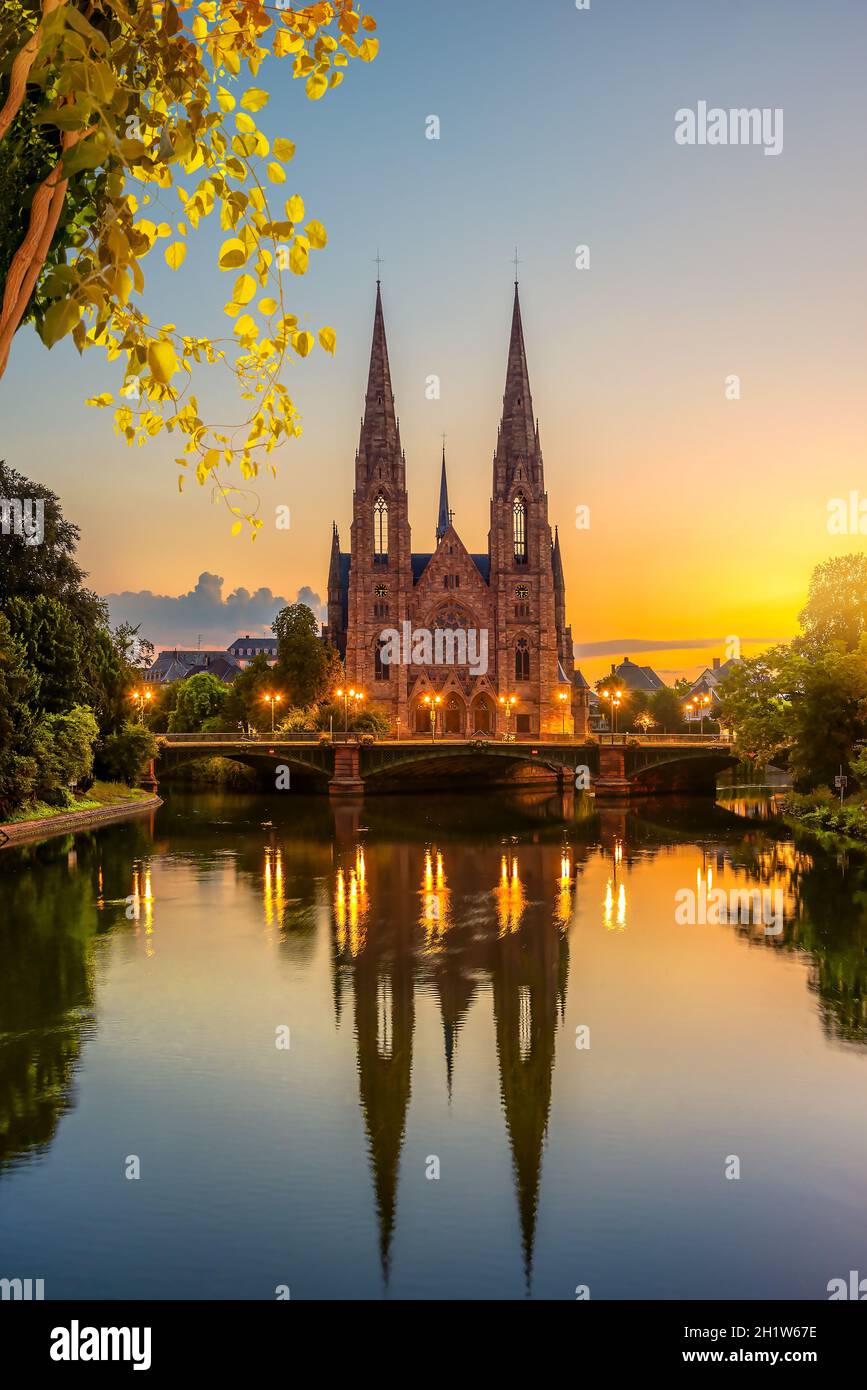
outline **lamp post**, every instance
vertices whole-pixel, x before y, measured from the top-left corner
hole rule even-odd
[[[274,714],[275,704],[282,702],[282,696],[278,694],[267,694],[262,697],[265,702],[270,704],[271,710],[271,732],[274,733]]]
[[[143,711],[145,704],[153,699],[153,695],[151,691],[135,691],[131,694],[131,698],[138,708],[139,723],[144,724]]]
[[[440,695],[432,696],[429,694],[424,696],[422,702],[429,711],[430,717],[432,743],[435,740],[435,735],[438,709],[442,702]]]
[[[561,703],[562,719],[562,732],[565,736],[566,703],[570,697],[566,691],[560,691],[558,697]]]
[[[609,701],[611,711],[612,723],[612,738],[616,737],[617,727],[617,711],[621,705],[623,692],[622,689],[604,689],[599,692],[601,696]]]
[[[506,729],[505,730],[507,737],[509,733],[511,713],[514,706],[517,702],[517,698],[511,695],[505,697],[499,696],[499,703],[503,706],[505,711]]]
[[[707,708],[711,704],[711,699],[710,695],[706,693],[701,698],[699,702],[701,711],[701,716],[700,733],[703,738],[703,726]]]
[[[342,698],[344,711],[344,732],[348,733],[348,714],[350,703],[352,703],[356,709],[364,697],[364,693],[351,687],[347,689],[340,688],[335,692],[337,697]]]

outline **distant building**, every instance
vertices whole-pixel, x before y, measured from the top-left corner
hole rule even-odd
[[[276,634],[269,637],[253,637],[246,635],[234,640],[227,650],[228,656],[243,670],[258,655],[263,652],[268,656],[269,665],[274,665],[277,659],[278,645]]]
[[[706,709],[706,713],[710,714],[721,705],[721,698],[718,688],[727,676],[738,663],[738,659],[732,658],[723,663],[719,657],[714,657],[712,668],[706,668],[689,689],[685,698],[687,701],[706,696],[710,696],[711,703]],[[701,716],[695,714],[694,719]]]
[[[665,687],[665,682],[648,666],[640,666],[631,661],[627,656],[618,666],[612,665],[609,681],[616,682],[625,690],[632,692],[640,691],[651,693]]]
[[[224,650],[185,650],[176,648],[162,650],[142,677],[147,684],[166,684],[206,670],[227,683],[232,681],[241,669],[239,664],[232,660]]]

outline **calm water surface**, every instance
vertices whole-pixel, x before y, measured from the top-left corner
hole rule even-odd
[[[733,788],[724,803],[653,801],[627,812],[533,794],[479,797],[392,797],[334,809],[325,800],[172,790],[154,818],[0,854],[0,1277],[45,1278],[47,1298],[273,1298],[276,1285],[289,1284],[293,1297],[571,1297],[585,1283],[594,1298],[825,1298],[828,1279],[867,1269],[867,1012],[867,865],[796,841],[774,821],[772,799]],[[785,931],[768,938],[760,925],[677,926],[673,895],[697,883],[782,890]],[[741,1180],[725,1180],[728,1155],[740,1158]],[[124,1177],[127,1156],[139,1156],[140,1180]],[[274,1045],[281,1027],[289,1030],[289,1050]]]

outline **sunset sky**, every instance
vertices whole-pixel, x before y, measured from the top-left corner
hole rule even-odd
[[[111,413],[85,407],[85,397],[120,385],[120,372],[95,351],[79,359],[68,339],[48,353],[28,328],[19,334],[0,393],[0,452],[14,468],[55,489],[82,531],[81,560],[118,617],[138,618],[156,644],[222,645],[240,632],[263,632],[279,600],[325,593],[332,517],[348,549],[354,457],[366,378],[379,247],[392,372],[406,454],[414,549],[432,550],[442,433],[446,433],[450,499],[458,530],[471,550],[486,549],[491,465],[504,381],[516,244],[534,405],[540,422],[551,523],[558,521],[578,663],[591,680],[627,653],[671,678],[702,667],[736,634],[746,650],[793,634],[812,566],[826,556],[864,549],[864,537],[828,534],[827,502],[867,486],[865,467],[865,178],[867,7],[861,0],[730,0],[593,0],[587,12],[567,0],[442,0],[434,6],[370,0],[382,47],[373,65],[352,64],[342,87],[313,105],[285,66],[269,60],[255,80],[274,94],[257,121],[268,135],[289,134],[299,149],[286,184],[328,228],[329,244],[303,280],[288,276],[288,305],[312,327],[333,324],[339,342],[334,360],[318,351],[285,377],[303,414],[304,438],[279,454],[279,477],[257,483],[264,528],[256,542],[230,538],[228,514],[191,481],[179,496],[170,437],[131,452],[113,436]],[[150,318],[197,332],[223,332],[231,278],[215,269],[220,229],[204,224],[180,273],[168,272],[157,249],[145,262]],[[775,159],[756,147],[682,147],[675,142],[675,112],[704,100],[709,106],[783,108],[785,148]],[[197,382],[203,416],[223,420],[234,405],[224,377]],[[291,530],[273,525],[279,503],[291,507]],[[741,400],[725,399],[728,375],[741,377]],[[426,400],[425,380],[440,375],[441,400]],[[576,507],[590,506],[590,530],[575,529]],[[441,139],[425,139],[426,117],[440,117]],[[590,246],[590,269],[575,269],[575,249]]]

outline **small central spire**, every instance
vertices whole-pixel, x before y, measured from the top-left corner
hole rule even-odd
[[[443,443],[440,493],[436,537],[437,543],[441,540],[450,524],[452,515],[449,509],[448,499],[445,451],[445,443]]]

